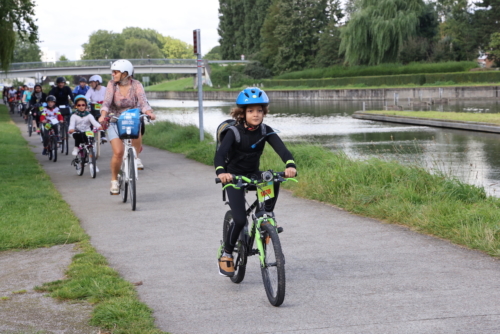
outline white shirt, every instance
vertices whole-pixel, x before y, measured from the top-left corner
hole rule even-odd
[[[100,89],[99,90],[95,90],[91,88],[88,90],[85,96],[90,103],[94,103],[103,102],[106,92],[106,87],[100,86],[99,85]]]
[[[89,131],[91,130],[90,125],[91,124],[96,128],[102,127],[101,126],[95,119],[93,115],[89,114],[83,117],[78,116],[77,114],[73,114],[70,119],[70,124],[68,130],[74,130],[82,132]]]

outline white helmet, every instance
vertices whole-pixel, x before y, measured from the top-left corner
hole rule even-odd
[[[93,75],[89,78],[89,82],[96,81],[100,83],[98,84],[102,84],[102,77],[99,75]]]
[[[132,74],[133,76],[134,68],[131,62],[125,59],[121,59],[116,61],[111,65],[111,71],[116,70],[122,72],[127,72],[129,78]]]

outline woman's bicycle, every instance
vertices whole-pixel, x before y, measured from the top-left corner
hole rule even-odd
[[[124,154],[120,170],[118,174],[118,180],[120,192],[123,202],[126,203],[129,195],[132,209],[134,212],[136,209],[136,183],[138,179],[138,170],[135,161],[137,157],[137,153],[132,144],[132,138],[126,134],[120,134],[120,138],[124,145]],[[140,115],[139,118],[146,117],[149,121],[150,117],[146,115]],[[110,115],[111,119],[118,120],[118,117]]]
[[[80,132],[77,131],[73,133],[84,133],[87,138],[87,143],[81,143],[78,148],[78,152],[76,156],[70,164],[76,168],[77,175],[82,176],[84,172],[85,166],[88,165],[91,177],[96,178],[97,173],[96,156],[94,150],[94,132],[90,131]]]
[[[269,171],[263,172],[260,179],[251,179],[244,176],[233,175],[233,182],[226,185],[222,188],[232,187],[236,189],[257,190],[257,198],[246,210],[247,217],[251,217],[251,224],[247,218],[247,224],[240,234],[234,250],[235,256],[234,262],[235,274],[230,278],[232,282],[239,283],[243,281],[245,275],[248,256],[259,255],[262,278],[269,302],[274,306],[279,306],[283,303],[285,296],[285,261],[278,234],[284,230],[277,226],[274,213],[265,211],[265,201],[274,197],[274,183],[280,183],[290,181],[299,182],[293,178],[284,178],[285,173]],[[231,224],[234,224],[232,214],[230,210],[225,213],[223,228],[223,240],[226,240],[227,233]],[[218,259],[222,255],[223,247],[223,241],[218,252]],[[216,177],[216,183],[221,183],[220,179]],[[257,249],[253,248],[255,242]]]

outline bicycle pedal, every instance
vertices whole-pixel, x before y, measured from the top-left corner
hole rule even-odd
[[[283,231],[283,227],[279,226],[277,229],[278,234],[279,233],[282,233]]]

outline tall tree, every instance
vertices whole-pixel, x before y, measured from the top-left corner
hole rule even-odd
[[[246,13],[244,11],[244,0],[219,0],[219,23],[218,32],[220,37],[219,41],[221,48],[221,55],[224,59],[231,60],[240,59],[240,55],[245,53],[245,25],[244,25]]]
[[[352,65],[359,64],[367,64],[372,65],[384,62],[392,62],[396,61],[403,45],[406,40],[416,34],[419,18],[424,4],[422,0],[361,0],[359,10],[353,14],[350,20],[342,30],[341,35],[342,40],[341,45],[341,52],[345,52],[345,62]]]
[[[160,49],[162,48],[164,44],[163,37],[160,33],[153,29],[144,29],[136,27],[127,27],[122,30],[121,36],[126,40],[133,38],[140,39],[144,39],[155,45]]]
[[[120,54],[121,58],[130,59],[144,59],[151,58],[153,59],[158,58],[162,58],[162,54],[158,46],[145,39],[139,38],[131,38],[125,40],[124,47]]]
[[[161,50],[163,57],[173,59],[192,59],[196,57],[193,53],[193,46],[187,43],[175,38],[168,36],[162,38],[163,45]]]
[[[13,54],[12,62],[16,63],[19,62],[41,62],[41,51],[38,45],[35,43],[30,42],[26,40],[23,40],[17,35],[15,48]]]
[[[474,21],[476,29],[476,34],[477,44],[481,50],[486,50],[489,43],[491,35],[496,32],[500,32],[500,0],[482,0],[479,2],[475,3],[476,10],[474,12]]]
[[[36,43],[38,40],[38,28],[35,23],[34,14],[34,9],[35,5],[34,1],[28,0],[0,0],[0,67],[5,71],[7,71],[12,61],[16,43],[16,34],[23,41],[31,43]]]
[[[272,69],[274,73],[282,73],[288,71],[300,70],[307,67],[313,66],[318,50],[318,42],[320,33],[325,30],[328,23],[328,15],[327,10],[328,0],[276,0],[271,7],[267,17],[264,26],[268,29],[274,25],[274,30],[268,32],[272,35],[263,37],[265,40],[263,47],[270,44],[268,41],[274,39],[277,43],[277,53],[272,59],[273,66]]]
[[[89,42],[82,45],[83,49],[83,54],[82,59],[120,59],[120,54],[124,48],[124,40],[120,33],[115,33],[111,31],[103,30],[99,30],[93,33],[89,37]]]
[[[328,23],[325,29],[319,35],[318,53],[315,59],[315,67],[326,67],[335,65],[343,62],[343,57],[339,55],[340,41],[341,43],[339,24],[344,15],[344,14],[341,8],[340,0],[330,0],[328,6]]]

